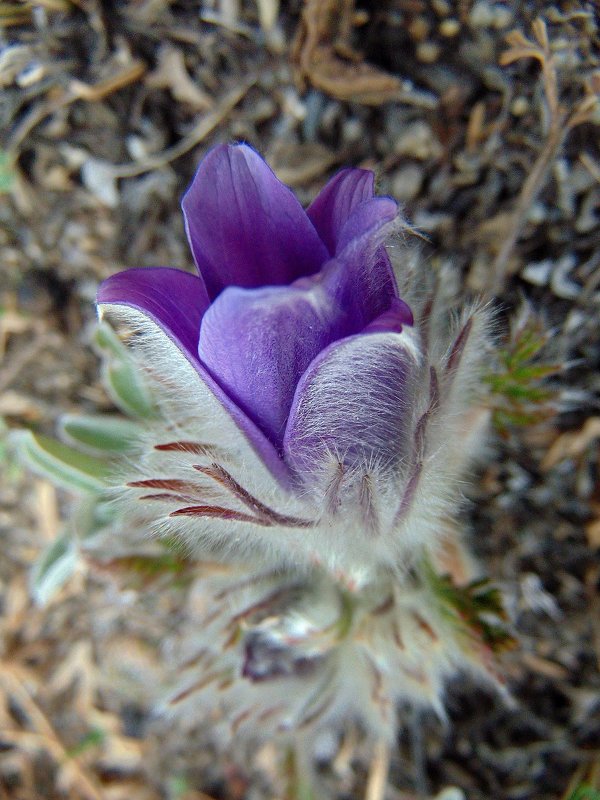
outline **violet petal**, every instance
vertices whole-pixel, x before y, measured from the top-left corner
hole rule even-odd
[[[390,223],[398,216],[398,205],[393,199],[386,197],[375,197],[361,203],[355,207],[345,221],[339,233],[337,242],[336,255],[340,257],[346,257],[350,253],[359,249],[364,251],[366,244],[375,242],[378,246],[382,241],[381,231],[388,232]]]
[[[396,283],[388,256],[382,244],[392,228],[397,215],[397,207],[394,201],[384,198],[375,198],[362,203],[353,211],[341,232],[340,243],[343,247],[334,260],[342,266],[336,274],[332,270],[324,278],[330,293],[339,307],[343,308],[355,319],[355,329],[350,333],[357,333],[381,314],[388,310],[392,299],[397,297]]]
[[[295,284],[288,287],[265,287],[258,289],[228,287],[213,303],[203,318],[198,352],[201,360],[227,393],[266,434],[276,447],[281,447],[285,426],[297,383],[315,356],[332,342],[357,330],[356,321],[333,301],[321,281],[303,279],[301,287]],[[339,266],[332,262],[331,269]]]
[[[391,303],[390,308],[381,314],[364,328],[363,333],[373,333],[392,332],[401,333],[404,325],[412,326],[414,323],[414,318],[411,310],[407,303],[400,298],[393,297]]]
[[[125,305],[138,309],[164,329],[176,344],[197,359],[197,346],[201,319],[209,304],[209,300],[203,282],[195,275],[171,268],[134,268],[115,274],[103,282],[98,289],[97,298],[98,304],[114,304]]]
[[[291,473],[272,444],[263,433],[226,393],[199,361],[197,350],[201,319],[209,303],[203,282],[196,276],[178,270],[165,268],[140,268],[118,273],[102,283],[98,290],[97,301],[99,306],[127,306],[141,313],[161,328],[192,365],[205,385],[229,415],[266,466],[283,487],[289,488],[292,482]]]
[[[299,474],[310,476],[316,473],[333,457],[349,467],[373,468],[373,454],[383,466],[393,467],[410,454],[415,380],[420,360],[415,338],[411,329],[402,332],[360,334],[335,342],[317,356],[301,379],[296,390],[284,437],[284,456],[291,468]]]
[[[194,258],[211,300],[227,286],[257,287],[263,285],[282,285],[290,283],[300,276],[314,274],[327,259],[328,254],[316,231],[299,202],[290,189],[280,182],[260,156],[247,145],[222,145],[215,148],[202,160],[194,179],[182,202],[186,230]]]
[[[326,185],[308,208],[306,212],[332,256],[336,253],[339,236],[344,224],[355,207],[364,201],[372,198],[374,189],[374,174],[368,170],[350,168],[342,170],[335,175]]]

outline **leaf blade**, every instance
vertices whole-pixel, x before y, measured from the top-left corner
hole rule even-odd
[[[35,473],[68,490],[77,492],[98,494],[107,488],[110,474],[110,468],[107,462],[79,451],[59,441],[28,430],[18,430],[10,436],[19,458]]]

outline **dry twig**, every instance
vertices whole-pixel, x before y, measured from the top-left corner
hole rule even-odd
[[[542,18],[538,17],[532,25],[535,41],[529,40],[520,30],[513,30],[506,36],[510,48],[500,56],[500,66],[506,66],[524,58],[532,58],[540,62],[548,120],[548,131],[545,143],[524,183],[509,221],[507,234],[493,264],[491,273],[492,293],[497,294],[502,290],[507,276],[509,260],[527,220],[527,214],[545,183],[548,171],[558,155],[567,136],[573,128],[590,120],[598,101],[597,86],[587,83],[585,97],[570,111],[559,103],[559,84],[556,58],[551,49],[546,26]]]
[[[365,796],[365,800],[383,800],[385,794],[388,777],[390,762],[390,750],[388,741],[381,739],[376,744],[374,749],[373,758],[370,765]]]
[[[8,694],[22,709],[34,730],[32,732],[20,731],[4,732],[3,736],[17,742],[23,743],[26,738],[36,747],[43,747],[63,769],[67,767],[84,800],[104,800],[104,795],[76,757],[69,754],[50,722],[25,686],[18,668],[7,663],[0,665],[0,682]]]
[[[218,127],[245,96],[255,82],[255,78],[251,78],[240,86],[236,87],[223,97],[214,110],[210,111],[200,118],[197,124],[186,136],[179,140],[176,144],[160,153],[134,163],[107,166],[113,178],[131,178],[152,170],[160,168],[180,157],[196,146]]]

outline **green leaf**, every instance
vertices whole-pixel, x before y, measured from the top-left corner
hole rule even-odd
[[[466,585],[456,585],[450,576],[438,574],[429,560],[425,557],[421,563],[422,574],[427,584],[440,603],[440,610],[454,626],[475,635],[496,653],[514,646],[514,641],[508,629],[500,591],[485,579],[475,580]]]
[[[19,430],[11,434],[11,440],[21,460],[33,471],[42,476],[47,478],[57,485],[72,491],[88,493],[98,493],[107,487],[110,473],[108,463],[98,458],[85,454],[58,441],[26,430]]]
[[[507,340],[498,351],[496,359],[490,366],[489,372],[482,377],[489,388],[493,422],[501,434],[506,435],[511,426],[531,424],[546,418],[554,413],[557,390],[544,380],[560,371],[560,365],[548,359],[545,350],[551,338],[551,332],[545,329],[541,321],[526,309],[512,324]]]
[[[169,797],[173,798],[173,800],[179,800],[191,790],[190,781],[183,775],[176,775],[168,777],[167,784]]]
[[[92,346],[103,356],[110,356],[122,360],[128,358],[127,350],[111,326],[105,322],[99,322],[92,337]]]
[[[92,344],[103,359],[103,375],[107,389],[114,403],[128,416],[146,418],[154,416],[155,411],[151,395],[140,371],[136,366],[127,349],[109,324],[105,322],[100,322],[97,327],[92,338]]]
[[[83,542],[111,527],[119,511],[111,499],[105,499],[105,495],[82,495],[72,512],[70,517],[71,529],[78,539]]]
[[[143,580],[151,580],[166,574],[180,575],[187,569],[187,564],[185,560],[176,557],[168,553],[157,555],[136,555],[120,557],[113,559],[111,563],[113,567],[118,567],[124,570],[128,573],[134,574]]]
[[[63,533],[44,551],[34,567],[31,577],[31,588],[35,601],[41,605],[45,605],[51,598],[66,582],[74,573],[78,560],[76,544],[70,535]]]
[[[600,800],[600,792],[590,786],[582,784],[575,789],[568,797],[567,800]]]
[[[59,427],[64,437],[71,443],[96,453],[123,453],[130,450],[135,440],[139,437],[141,429],[135,422],[113,415],[65,415],[60,419]]]
[[[138,372],[130,361],[115,361],[107,364],[105,368],[105,379],[108,391],[116,405],[125,413],[131,416],[142,418],[147,418],[153,416],[154,410],[151,400]]]

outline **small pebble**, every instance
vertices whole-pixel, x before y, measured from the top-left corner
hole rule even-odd
[[[423,169],[417,164],[407,164],[398,170],[393,177],[391,187],[393,196],[401,202],[408,202],[414,200],[418,195],[421,189],[423,182]]]
[[[421,160],[425,160],[438,159],[442,154],[442,148],[440,143],[432,129],[424,120],[412,122],[401,132],[394,144],[394,152],[399,155],[409,156]]]
[[[139,161],[148,157],[149,153],[146,141],[141,136],[135,135],[129,135],[126,140],[126,147],[129,154],[135,161]]]
[[[530,208],[527,214],[527,221],[533,224],[540,224],[546,220],[548,215],[548,209],[540,202],[535,202]]]
[[[531,284],[537,286],[547,286],[553,266],[552,260],[547,259],[539,262],[533,262],[525,266],[521,273],[522,279]]]
[[[83,165],[81,169],[81,178],[86,188],[104,205],[111,208],[115,208],[119,203],[119,194],[111,165],[99,159],[89,158]]]
[[[416,55],[418,60],[423,63],[427,63],[431,64],[436,62],[439,58],[441,51],[441,49],[437,43],[431,42],[423,42],[418,44],[416,51]]]
[[[449,15],[451,11],[451,4],[446,0],[432,0],[431,4],[435,12],[438,16],[445,17]]]
[[[512,22],[512,11],[504,5],[491,3],[486,0],[481,0],[472,7],[469,17],[469,20],[472,27],[477,28],[487,28],[502,29],[507,27]]]
[[[337,735],[330,729],[326,729],[315,736],[312,744],[314,757],[319,761],[323,763],[330,762],[335,756],[339,749],[339,741]]]
[[[342,137],[345,142],[356,142],[360,140],[364,134],[364,130],[360,120],[353,118],[344,120],[342,130]]]
[[[466,800],[466,796],[462,790],[457,787],[445,787],[437,796],[436,794],[435,800]]]
[[[47,71],[45,65],[38,62],[32,62],[16,76],[16,84],[22,88],[26,88],[33,85],[41,80],[45,77]]]
[[[461,27],[459,21],[453,18],[449,18],[440,23],[439,28],[440,34],[446,38],[451,38],[457,35],[460,31]]]
[[[416,17],[408,26],[408,32],[412,39],[418,42],[422,42],[425,41],[430,31],[430,26],[428,21],[423,17]]]
[[[550,279],[550,286],[554,294],[563,299],[573,300],[577,298],[581,292],[582,287],[570,278],[570,274],[577,264],[574,254],[567,254],[558,260],[556,263]]]
[[[527,99],[522,96],[518,96],[512,101],[510,109],[511,113],[515,116],[520,117],[524,116],[530,109],[530,105]]]

